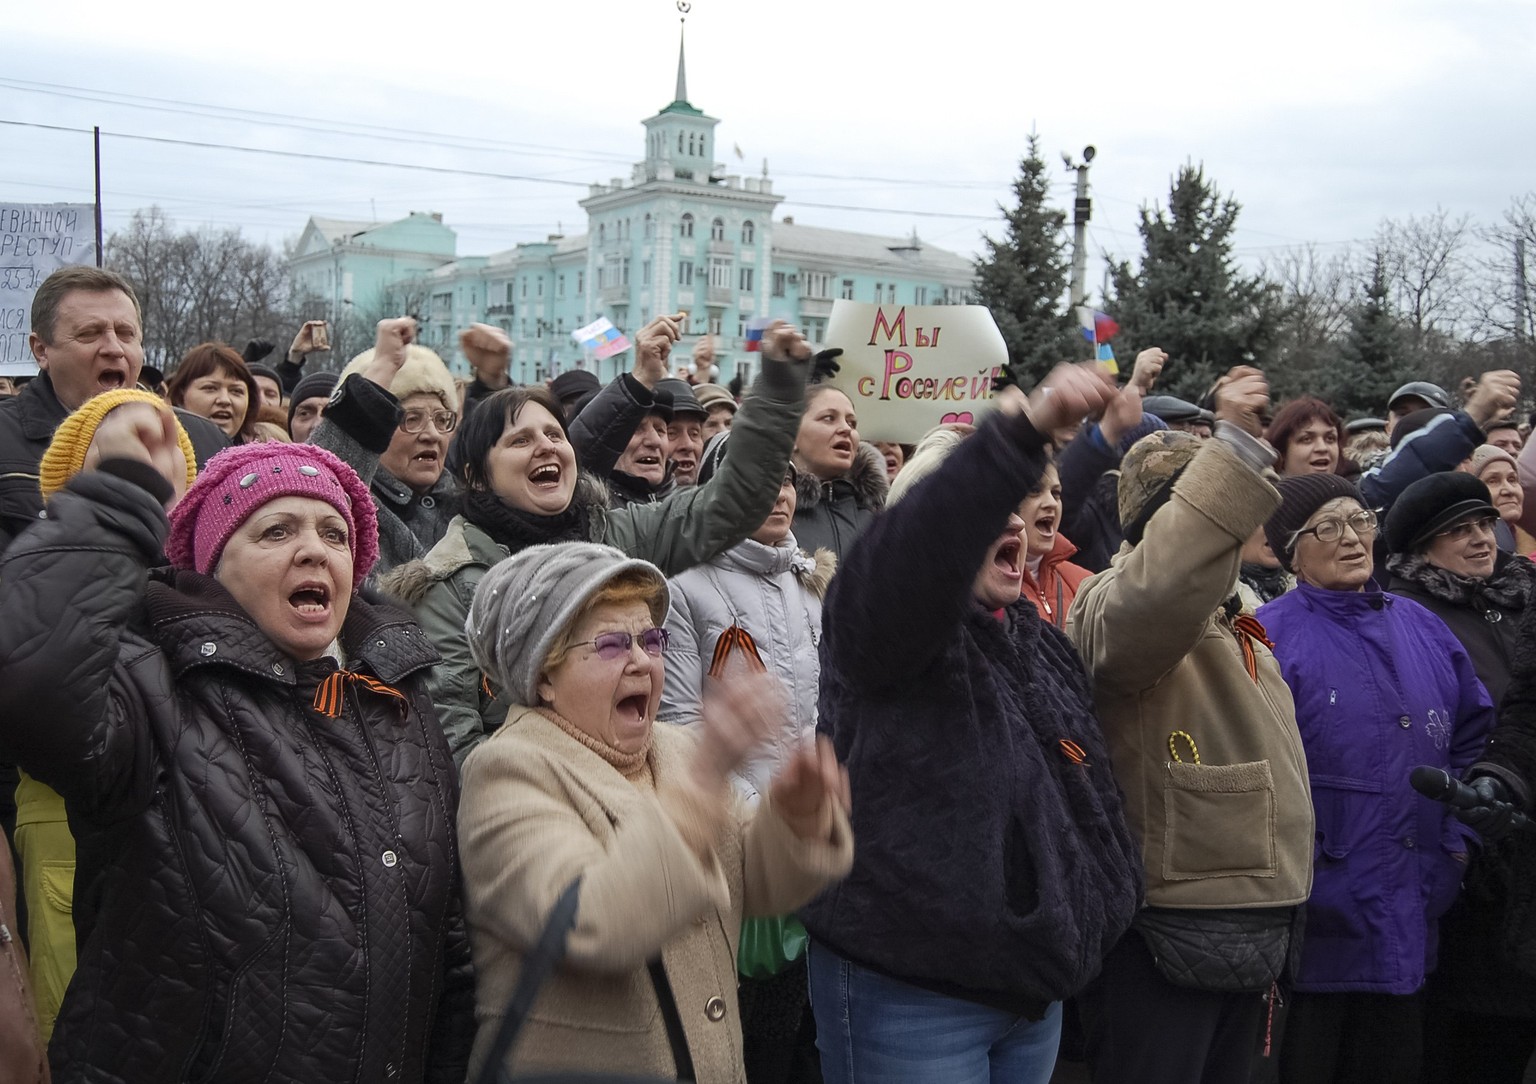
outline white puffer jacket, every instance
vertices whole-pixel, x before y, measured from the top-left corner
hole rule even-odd
[[[749,633],[765,666],[785,686],[793,726],[748,761],[740,771],[737,782],[742,793],[753,802],[787,760],[797,741],[810,741],[815,733],[819,672],[818,647],[821,636],[821,604],[837,560],[829,550],[818,550],[814,557],[800,551],[792,535],[773,548],[748,538],[706,563],[670,579],[671,603],[666,623],[670,639],[659,721],[690,725],[700,720],[702,690],[721,636],[734,625]],[[739,650],[732,652],[729,668],[741,667],[745,662]]]

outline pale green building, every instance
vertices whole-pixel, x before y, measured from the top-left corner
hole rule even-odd
[[[572,341],[571,332],[604,315],[629,335],[660,313],[688,312],[688,334],[673,357],[685,363],[698,336],[714,334],[722,384],[737,375],[750,379],[753,354],[744,351],[748,324],[759,315],[790,320],[819,342],[834,298],[901,304],[955,304],[968,302],[975,277],[971,259],[925,244],[916,236],[893,238],[797,224],[774,213],[781,200],[765,167],[758,177],[731,173],[714,157],[716,120],[689,103],[681,46],[674,100],[645,121],[645,155],[626,178],[592,185],[580,205],[587,215],[586,234],[554,237],[483,257],[457,257],[455,234],[437,215],[416,214],[392,223],[362,223],[310,218],[291,261],[295,290],[316,314],[353,322],[358,335],[381,316],[411,313],[422,320],[424,338],[461,374],[468,370],[457,349],[457,333],[475,321],[501,326],[513,340],[512,379],[527,384],[573,368],[591,368],[605,379],[631,364],[628,353],[598,362]]]

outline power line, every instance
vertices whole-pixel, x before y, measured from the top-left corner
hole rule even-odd
[[[128,133],[103,131],[103,136],[119,139],[292,158],[417,171],[438,174],[555,185],[589,189],[589,183],[555,178],[438,166],[398,161],[392,162],[256,147]],[[959,214],[924,210],[833,204],[786,199],[785,202],[809,208],[954,219],[997,220],[998,215]],[[0,124],[54,131],[89,134],[91,129],[0,119]]]
[[[63,98],[228,121],[260,122],[269,126],[329,134],[335,134],[478,151],[506,149],[531,150],[578,161],[628,163],[631,159],[616,155],[582,151],[571,148],[406,129],[363,123],[214,105],[185,101],[0,77],[0,84],[24,91]],[[980,190],[993,190],[1001,186],[991,182],[970,182],[789,171],[780,177]],[[401,141],[402,134],[414,137]]]
[[[351,158],[307,152],[250,147],[245,146],[102,130],[102,135],[117,139],[268,155],[281,157],[410,170],[424,172],[585,188],[589,187],[588,182],[567,180],[529,175],[504,173],[427,165],[422,163]],[[90,134],[90,129],[12,120],[0,120],[0,124],[65,132]]]

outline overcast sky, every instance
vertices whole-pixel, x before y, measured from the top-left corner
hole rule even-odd
[[[1070,207],[1071,180],[1058,155],[1094,143],[1092,252],[1128,256],[1138,253],[1137,207],[1165,198],[1172,172],[1192,159],[1243,205],[1236,245],[1246,263],[1310,241],[1329,251],[1372,235],[1380,219],[1449,210],[1494,222],[1514,197],[1536,189],[1536,0],[1295,0],[1280,6],[1192,0],[1066,4],[697,0],[687,21],[689,100],[719,120],[716,154],[735,173],[768,170],[796,221],[893,235],[910,233],[968,255],[992,229],[1032,127],[1056,172],[1060,206]],[[581,231],[586,183],[624,176],[643,152],[642,120],[672,99],[679,21],[672,0],[442,5],[276,0],[244,5],[76,0],[67,9],[17,0],[9,6],[0,81],[0,121],[102,130],[107,229],[157,203],[180,225],[236,226],[272,244],[297,235],[309,215],[388,220],[412,210],[440,211],[459,234],[459,254],[485,254],[556,231]],[[0,123],[0,202],[90,201],[90,135]],[[344,158],[348,163],[123,138],[125,134]],[[481,178],[357,163],[357,159],[502,175]]]

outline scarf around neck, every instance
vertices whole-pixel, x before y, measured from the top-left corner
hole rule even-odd
[[[584,502],[575,496],[564,511],[551,515],[540,515],[512,507],[488,490],[471,490],[462,496],[462,513],[466,519],[514,554],[533,545],[566,541],[588,541],[589,511]]]

